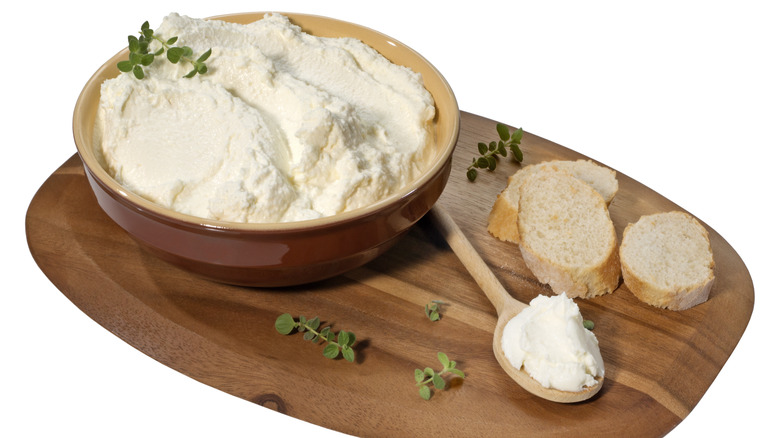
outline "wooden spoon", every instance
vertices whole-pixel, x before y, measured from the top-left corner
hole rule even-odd
[[[432,219],[454,252],[486,295],[495,308],[498,315],[498,319],[493,338],[493,352],[500,365],[508,375],[525,389],[535,395],[551,401],[562,403],[572,403],[589,399],[599,391],[603,384],[603,377],[597,377],[597,383],[578,392],[572,392],[543,387],[538,381],[534,379],[523,369],[518,369],[513,366],[503,352],[501,341],[504,328],[508,322],[528,305],[515,299],[506,291],[497,278],[474,248],[460,229],[444,208],[437,203],[430,211]]]

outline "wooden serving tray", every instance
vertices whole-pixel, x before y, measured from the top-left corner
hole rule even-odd
[[[195,277],[156,259],[137,245],[100,210],[87,183],[80,160],[75,154],[45,182],[29,205],[26,220],[28,242],[33,257],[54,285],[87,315],[126,342],[160,362],[192,378],[259,405],[328,428],[359,436],[509,436],[524,435],[663,436],[689,415],[722,368],[747,326],[755,302],[752,280],[741,258],[719,234],[708,227],[714,253],[716,281],[708,302],[682,312],[657,309],[639,302],[624,286],[609,295],[578,303],[585,318],[593,320],[607,372],[602,392],[589,401],[570,405],[558,404],[533,397],[505,375],[493,357],[491,342],[496,317],[494,309],[426,217],[393,248],[366,266],[317,284],[281,289],[246,288],[219,284]],[[476,142],[496,139],[495,122],[464,112],[450,180],[441,201],[510,292],[524,302],[550,290],[538,283],[528,271],[514,245],[497,241],[486,232],[486,219],[492,203],[518,165],[505,158],[494,173],[481,172],[475,184],[467,181],[464,171],[476,153]],[[300,334],[285,336],[276,333],[273,322],[281,313],[319,317],[336,330],[351,330],[357,335],[356,363],[322,357],[322,347],[304,341]],[[619,237],[627,223],[636,221],[639,215],[682,208],[619,172],[620,189],[609,209]],[[467,378],[448,379],[448,390],[436,391],[429,402],[420,398],[415,387],[414,368],[440,367],[436,353],[441,351],[457,362]],[[526,165],[552,159],[578,159],[587,157],[526,132],[522,145]],[[434,299],[445,301],[442,320],[431,323],[424,314],[424,305]]]

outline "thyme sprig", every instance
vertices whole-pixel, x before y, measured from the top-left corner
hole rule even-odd
[[[275,323],[275,327],[278,332],[285,335],[292,333],[296,328],[298,332],[305,332],[303,338],[314,343],[324,342],[325,346],[323,352],[324,356],[331,359],[335,359],[341,354],[348,362],[354,362],[355,358],[355,353],[353,348],[356,338],[354,333],[347,331],[341,331],[334,333],[329,326],[319,329],[321,323],[319,317],[308,319],[304,316],[300,316],[297,322],[288,312],[279,316]]]
[[[424,400],[431,400],[432,392],[430,387],[431,383],[436,390],[444,390],[447,386],[443,376],[448,373],[452,373],[462,378],[466,378],[464,372],[456,368],[456,362],[450,360],[444,352],[438,352],[438,358],[443,367],[442,371],[436,373],[430,366],[423,369],[416,369],[414,370],[416,384],[418,388],[419,394]]]
[[[193,50],[187,46],[172,46],[178,41],[178,36],[174,36],[167,39],[155,34],[147,21],[142,24],[139,37],[129,34],[128,39],[129,58],[117,63],[118,69],[123,72],[131,72],[139,80],[145,77],[144,68],[152,64],[155,58],[165,53],[167,58],[171,63],[176,64],[182,61],[190,63],[194,68],[183,77],[190,78],[198,74],[205,74],[208,69],[205,62],[211,54],[211,48],[197,58],[193,60]],[[149,46],[152,41],[157,41],[161,44],[161,48],[154,52],[149,51]]]
[[[523,154],[519,147],[523,134],[522,128],[516,130],[510,133],[509,127],[498,122],[496,129],[499,135],[499,141],[493,141],[489,143],[478,142],[478,150],[481,156],[473,158],[471,165],[467,169],[467,178],[472,182],[476,180],[478,174],[477,169],[487,169],[489,172],[495,170],[498,162],[498,156],[506,157],[508,155],[507,148],[511,153],[515,160],[520,164],[523,160]]]

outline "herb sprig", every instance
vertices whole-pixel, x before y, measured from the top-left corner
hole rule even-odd
[[[139,80],[145,77],[144,68],[152,64],[155,58],[165,53],[168,60],[174,64],[184,61],[192,64],[193,69],[183,77],[190,78],[198,74],[205,74],[208,69],[205,62],[211,54],[211,48],[197,58],[193,60],[193,50],[187,46],[172,46],[178,41],[178,35],[167,39],[155,34],[147,21],[142,24],[139,37],[129,34],[128,39],[129,58],[117,63],[118,69],[123,72],[131,72]],[[149,43],[156,40],[161,44],[161,48],[154,52],[149,51]]]
[[[423,369],[415,369],[414,373],[416,384],[419,389],[419,395],[425,400],[430,400],[432,393],[430,386],[431,383],[436,390],[444,390],[446,387],[446,382],[443,377],[446,373],[452,373],[462,378],[466,378],[464,372],[456,368],[456,362],[450,360],[444,352],[438,352],[438,358],[443,367],[442,371],[436,373],[430,366]]]
[[[506,157],[508,154],[507,150],[508,148],[515,160],[520,163],[523,161],[523,154],[519,147],[523,134],[522,128],[516,130],[510,133],[509,127],[498,122],[496,129],[499,135],[499,141],[493,141],[489,143],[478,142],[478,150],[481,156],[473,158],[471,165],[467,169],[467,178],[472,182],[476,180],[478,174],[477,169],[487,169],[489,172],[495,170],[498,162],[498,156]]]
[[[341,354],[348,362],[354,362],[355,358],[355,353],[353,348],[356,338],[354,333],[347,331],[341,331],[334,333],[329,326],[319,329],[321,323],[319,317],[308,319],[304,316],[300,316],[297,322],[288,312],[279,316],[275,323],[275,327],[278,332],[285,335],[292,333],[296,328],[298,332],[305,332],[303,338],[314,343],[324,342],[325,346],[323,352],[324,356],[331,359],[335,359]]]
[[[438,300],[433,300],[425,305],[425,313],[428,318],[432,321],[437,321],[441,319],[441,310],[440,305],[445,303]]]

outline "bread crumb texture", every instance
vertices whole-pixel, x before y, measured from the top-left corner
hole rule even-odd
[[[674,211],[642,216],[636,223],[630,224],[625,228],[620,249],[620,259],[624,281],[629,290],[641,300],[651,305],[674,310],[684,310],[707,300],[714,280],[714,262],[708,234],[706,230],[697,220],[687,213],[679,211]]]
[[[566,293],[571,297],[589,298],[611,292],[618,287],[620,272],[615,230],[608,211],[605,199],[591,186],[568,173],[552,171],[540,171],[526,177],[519,190],[517,222],[521,252],[527,265],[540,282],[549,284],[555,293]]]
[[[527,177],[541,171],[551,171],[567,173],[586,183],[599,193],[604,199],[608,206],[619,189],[615,171],[597,164],[590,160],[581,159],[576,161],[560,160],[554,160],[526,166],[522,168],[508,178],[507,186],[497,197],[488,218],[488,231],[495,237],[503,241],[519,243],[517,220],[519,196],[519,188]]]

